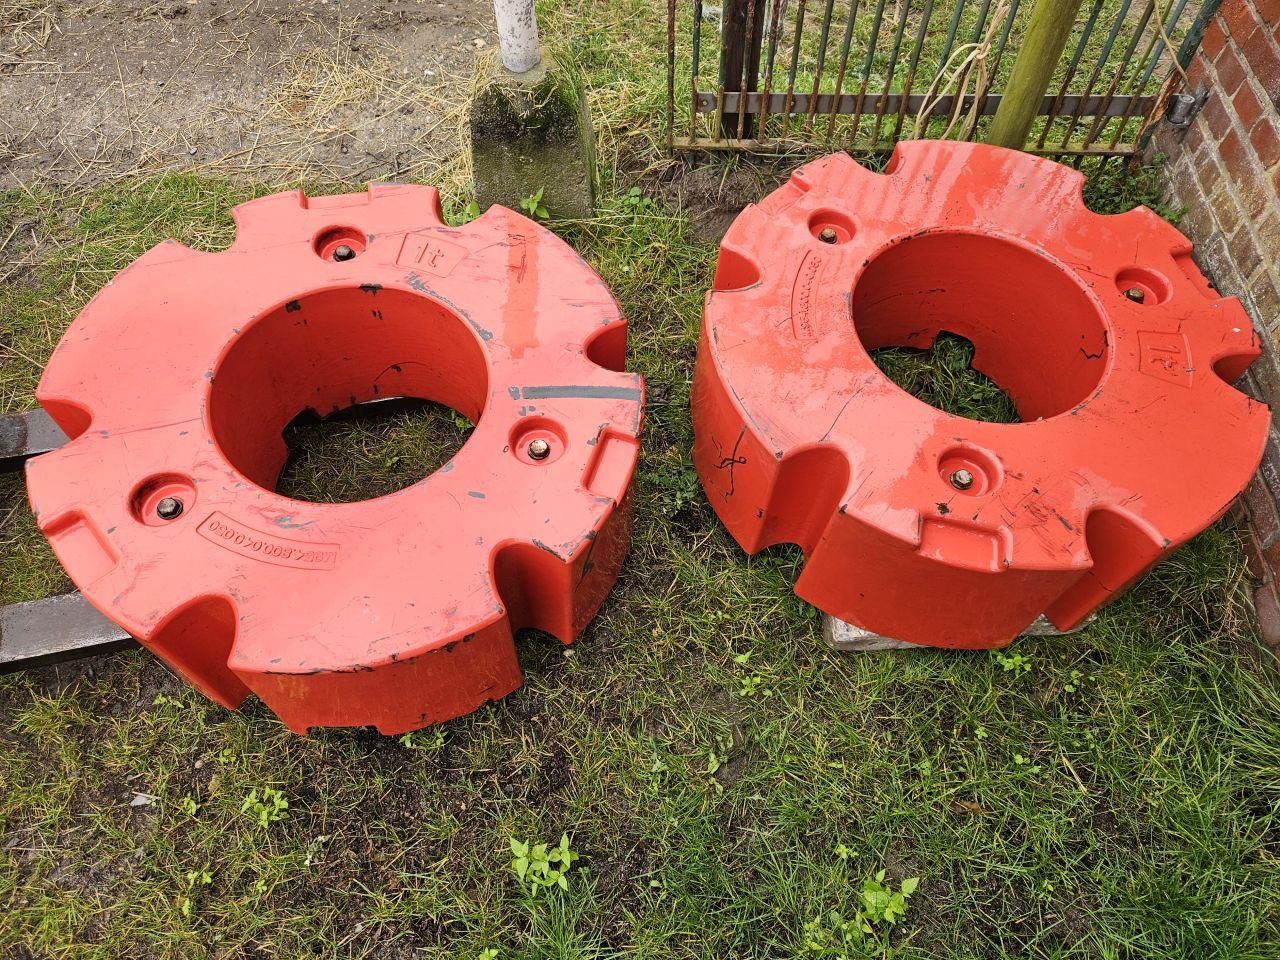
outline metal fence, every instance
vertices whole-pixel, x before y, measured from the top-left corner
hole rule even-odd
[[[860,153],[885,151],[900,139],[922,137],[978,139],[1005,96],[1013,64],[1026,36],[1033,0],[726,0],[721,8],[699,0],[668,0],[668,144],[676,150],[780,150],[813,144]],[[1183,70],[1219,0],[1083,0],[1032,127],[1025,149],[1048,155],[1128,155],[1135,151],[1144,127],[1185,79]]]

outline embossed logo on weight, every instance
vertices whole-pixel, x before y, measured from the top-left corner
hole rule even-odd
[[[210,541],[245,557],[273,564],[303,569],[331,569],[336,565],[339,551],[338,544],[317,543],[289,540],[258,531],[244,525],[219,512],[213,512],[198,528],[198,533]]]
[[[457,265],[470,254],[465,247],[445,240],[431,231],[406,234],[397,262],[400,266],[419,268],[440,277],[448,276]]]
[[[1140,363],[1140,371],[1145,374],[1184,387],[1191,387],[1193,374],[1189,345],[1184,334],[1174,332],[1140,331],[1138,335]]]

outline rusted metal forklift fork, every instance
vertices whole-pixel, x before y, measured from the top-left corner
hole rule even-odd
[[[0,673],[14,672],[63,661],[110,653],[136,645],[136,641],[95,609],[78,592],[0,607]],[[67,438],[42,409],[0,416],[0,473],[20,470],[27,459],[54,449],[67,442]]]

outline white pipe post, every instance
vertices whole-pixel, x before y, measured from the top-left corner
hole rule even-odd
[[[494,0],[496,22],[503,66],[510,72],[516,74],[526,73],[540,63],[539,38],[533,0]]]

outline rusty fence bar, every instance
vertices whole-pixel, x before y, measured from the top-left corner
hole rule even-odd
[[[1009,90],[1008,83],[1025,40],[1034,4],[1027,0],[727,0],[720,8],[695,0],[668,0],[668,142],[674,150],[787,150],[809,146],[864,152],[885,151],[900,139],[927,135],[981,140]],[[1199,39],[1195,27],[1211,0],[1083,0],[1055,69],[1026,140],[1025,149],[1052,156],[1132,156],[1142,135],[1180,79],[1176,58]]]

